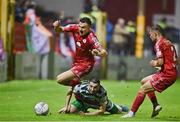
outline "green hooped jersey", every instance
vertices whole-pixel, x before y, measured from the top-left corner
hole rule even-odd
[[[88,108],[86,109],[90,108],[99,109],[99,108],[102,103],[106,103],[106,110],[111,110],[113,106],[113,104],[109,99],[108,101],[107,92],[101,85],[100,88],[99,92],[95,94],[92,94],[89,92],[88,83],[89,85],[88,81],[84,81],[83,83],[76,85],[73,92],[74,92],[75,96],[76,99],[82,103]]]

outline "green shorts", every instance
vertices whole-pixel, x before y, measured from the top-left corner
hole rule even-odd
[[[115,114],[119,113],[119,110],[115,104],[113,102],[113,105],[111,109],[109,110],[106,109],[106,111],[110,113],[111,114]]]
[[[80,101],[76,100],[71,103],[71,104],[77,108],[79,112],[80,111],[86,112],[88,108]]]
[[[89,107],[83,104],[81,101],[76,100],[72,102],[72,105],[76,107],[78,110],[78,111],[82,111],[86,112]],[[111,108],[112,109],[108,110],[107,109],[105,110],[111,114],[117,114],[119,111],[116,105],[113,103]]]

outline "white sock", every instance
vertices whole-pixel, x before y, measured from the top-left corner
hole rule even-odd
[[[116,105],[117,109],[118,107],[119,112],[122,112],[122,107],[120,105]]]
[[[130,112],[128,114],[132,116],[136,114],[132,111],[128,111]]]

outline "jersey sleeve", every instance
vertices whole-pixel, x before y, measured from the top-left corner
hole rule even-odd
[[[77,84],[74,88],[73,93],[75,93],[75,94],[80,92],[81,87],[80,83],[78,86]]]
[[[106,90],[103,88],[101,88],[102,92],[100,100],[100,105],[102,103],[106,103],[108,99]]]
[[[106,103],[108,99],[108,98],[109,97],[105,96],[100,99],[100,103]]]
[[[163,50],[162,46],[158,45],[155,47],[156,53],[156,58],[163,58]]]
[[[101,49],[102,47],[102,46],[99,41],[95,35],[91,33],[90,35],[90,39],[92,44],[92,48],[95,49]]]
[[[76,24],[70,24],[68,25],[64,27],[63,26],[63,31],[66,32],[75,32],[79,30],[78,25]]]

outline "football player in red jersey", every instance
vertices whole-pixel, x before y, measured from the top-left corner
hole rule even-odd
[[[152,118],[158,115],[162,108],[159,104],[158,102],[154,91],[162,92],[163,91],[170,86],[176,81],[177,75],[177,56],[176,51],[174,47],[171,42],[164,38],[163,30],[157,25],[150,27],[149,35],[151,39],[155,44],[154,47],[156,54],[156,59],[151,60],[150,63],[151,66],[157,68],[158,66],[159,70],[159,71],[152,75],[146,77],[141,81],[142,85],[140,88],[136,97],[131,108],[131,112],[130,110],[129,113],[121,117],[123,118],[127,118],[134,117],[135,114],[140,106],[143,102],[146,95],[147,94],[153,105],[153,111],[151,116]]]
[[[91,21],[89,18],[85,17],[80,19],[78,24],[70,24],[64,27],[61,26],[59,21],[55,21],[53,24],[55,31],[59,33],[62,32],[71,32],[73,35],[75,41],[76,49],[75,56],[72,58],[74,59],[72,68],[69,70],[62,73],[57,76],[57,81],[58,83],[63,85],[72,86],[68,92],[67,94],[66,103],[64,109],[62,109],[58,112],[69,112],[69,104],[74,86],[80,83],[80,78],[89,73],[93,68],[95,61],[94,56],[98,56],[103,57],[107,55],[107,54],[106,50],[102,47],[97,38],[94,32],[92,31],[91,26]]]

